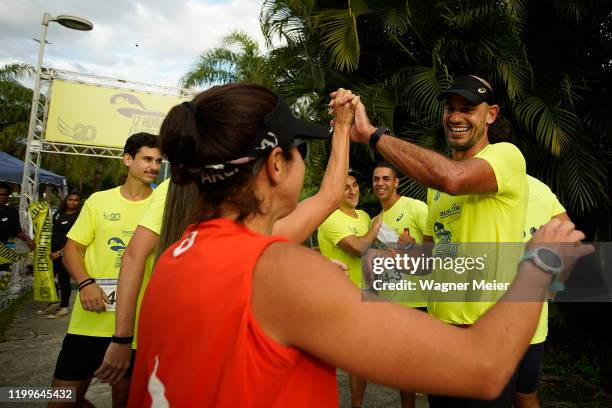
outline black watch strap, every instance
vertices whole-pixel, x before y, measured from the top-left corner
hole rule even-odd
[[[376,146],[382,134],[385,134],[390,135],[391,133],[390,129],[387,128],[383,126],[376,128],[376,130],[371,134],[369,141],[369,145],[371,149],[377,151]]]
[[[123,344],[131,344],[133,341],[134,337],[133,336],[123,337],[119,337],[114,335],[111,337],[111,341],[112,343]]]

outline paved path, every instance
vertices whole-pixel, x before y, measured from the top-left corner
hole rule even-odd
[[[57,357],[69,320],[69,315],[53,320],[34,314],[37,310],[43,308],[42,304],[33,301],[26,304],[18,311],[14,322],[6,333],[7,341],[0,344],[0,386],[45,387],[50,385]],[[365,394],[363,407],[374,408],[400,407],[399,392],[395,390],[369,383]],[[85,397],[97,407],[111,407],[110,392],[109,386],[99,383],[94,380]],[[348,380],[348,376],[339,370],[338,375],[340,402],[340,407],[350,407]],[[416,408],[426,408],[428,405],[425,397],[419,397]],[[45,407],[43,403],[29,403],[26,407]],[[0,407],[7,407],[16,408],[17,404],[4,404],[0,403]]]

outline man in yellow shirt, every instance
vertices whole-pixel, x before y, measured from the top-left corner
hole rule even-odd
[[[394,232],[398,237],[397,243],[399,248],[403,245],[408,245],[415,243],[420,246],[423,242],[423,232],[426,228],[427,214],[427,205],[422,201],[399,195],[397,191],[399,180],[397,170],[391,163],[381,162],[376,165],[373,172],[372,183],[373,190],[380,202],[382,209],[382,224],[381,229],[388,229]],[[415,407],[415,393],[400,390],[402,407]],[[427,301],[415,299],[410,301],[399,301],[403,305],[427,312]],[[380,291],[379,296],[391,300],[397,295],[397,291]],[[411,297],[415,295],[411,291]]]
[[[548,330],[548,305],[545,301],[534,336],[528,349],[518,366],[517,381],[514,397],[514,403],[517,408],[536,408],[540,406],[537,394],[537,389],[539,384],[543,360],[544,343],[546,339]],[[525,242],[529,241],[535,232],[542,226],[554,218],[564,221],[570,221],[565,209],[550,188],[539,180],[527,174],[529,193],[526,221],[523,234]]]
[[[130,240],[139,219],[148,204],[152,191],[151,184],[157,176],[162,159],[156,136],[144,132],[129,136],[124,148],[123,162],[127,168],[127,180],[122,186],[92,194],[85,203],[77,220],[67,236],[68,240],[65,247],[64,264],[77,283],[79,291],[67,332],[58,357],[52,385],[58,387],[74,387],[78,407],[85,403],[84,397],[95,371],[100,366],[109,343],[132,344],[133,337],[114,337],[115,302],[117,279],[123,253]],[[112,388],[113,406],[126,406],[130,371],[127,375],[116,382]]]
[[[428,208],[426,204],[419,200],[399,195],[397,191],[399,180],[397,169],[391,164],[386,162],[381,162],[376,165],[373,172],[372,183],[373,190],[380,202],[382,209],[382,221],[381,230],[385,229],[385,234],[379,233],[378,238],[382,241],[388,238],[389,234],[399,237],[392,244],[397,244],[398,248],[415,243],[420,246],[423,242],[423,232],[426,228]],[[402,302],[411,307],[423,308],[427,306],[426,302],[418,301]]]
[[[332,213],[318,228],[318,241],[321,254],[331,260],[337,260],[347,265],[350,279],[354,284],[361,288],[362,282],[361,253],[370,246],[375,239],[381,224],[382,219],[379,215],[372,221],[366,212],[356,209],[359,201],[360,188],[358,182],[359,172],[349,169],[344,190],[344,195],[340,208]],[[360,407],[366,387],[366,379],[349,373],[349,377],[351,393],[351,407]]]
[[[368,144],[407,176],[428,187],[428,218],[423,241],[458,243],[483,242],[521,242],[525,222],[528,193],[525,160],[518,148],[508,143],[489,144],[487,132],[490,125],[495,121],[499,110],[492,87],[483,79],[473,75],[456,77],[449,88],[440,95],[445,102],[442,124],[452,155],[451,159],[406,141],[391,136],[390,130],[383,127],[376,128],[369,121],[363,103],[357,106],[352,141]],[[472,324],[491,307],[492,302],[433,302],[428,305],[429,312],[445,322],[460,326]],[[511,268],[515,270],[518,260],[497,256],[491,266],[496,273]],[[430,396],[430,407],[470,404],[465,400]],[[514,385],[511,381],[497,401],[491,401],[490,406],[510,406]]]

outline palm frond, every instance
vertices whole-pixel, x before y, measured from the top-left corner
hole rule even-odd
[[[526,0],[506,0],[506,9],[509,16],[515,28],[516,32],[521,32],[525,25],[526,21]]]
[[[0,80],[13,80],[22,78],[26,77],[30,77],[34,76],[36,71],[34,67],[28,64],[20,63],[12,63],[10,64],[6,64],[0,68]]]
[[[496,55],[492,62],[496,60],[496,66],[495,73],[499,76],[505,87],[511,102],[516,102],[525,97],[527,93],[532,90],[533,76],[532,69],[527,57],[527,52],[524,46],[517,37],[513,36],[504,41],[497,50]]]
[[[446,7],[441,16],[448,26],[452,29],[463,29],[475,26],[481,25],[483,21],[490,22],[492,18],[499,17],[502,13],[498,5],[492,2],[493,3],[477,7],[461,7],[457,9]]]
[[[516,117],[523,129],[535,135],[535,139],[553,155],[558,157],[570,147],[570,142],[581,133],[581,125],[579,119],[574,113],[558,107],[550,106],[540,98],[535,96],[532,96],[520,102],[516,106],[514,110]]]
[[[227,48],[234,46],[238,46],[241,51],[246,54],[251,55],[259,55],[259,46],[256,41],[244,32],[239,30],[235,30],[226,36],[222,39],[222,47]]]
[[[359,63],[360,47],[356,23],[356,16],[350,8],[343,10],[326,10],[318,13],[316,17],[318,22],[317,26],[321,33],[322,45],[330,51],[332,63],[338,70],[349,72],[356,70]]]
[[[595,148],[599,151],[612,151],[612,121],[610,118],[609,112],[605,109],[600,109],[599,107],[596,109],[591,109],[584,115],[583,120],[585,125],[585,129],[584,133],[589,136],[589,139],[593,141]]]
[[[417,118],[423,116],[439,119],[442,114],[442,109],[443,105],[439,98],[440,93],[450,85],[450,78],[445,73],[439,75],[435,68],[419,66],[414,66],[405,69],[398,73],[401,79],[398,80],[401,91],[401,102],[411,116]]]
[[[606,178],[607,172],[604,166],[581,144],[575,142],[570,145],[560,164],[560,170],[558,174],[559,182],[563,187],[560,192],[562,203],[578,214],[585,214],[591,212],[597,208],[610,205],[610,200],[608,188],[608,183]]]
[[[588,10],[585,4],[580,0],[549,0],[553,7],[557,12],[557,14],[569,21],[573,23],[580,23],[588,14]]]
[[[234,82],[237,80],[236,67],[236,56],[232,51],[220,48],[216,48],[205,52],[200,56],[198,62],[194,65],[193,69],[185,74],[181,80],[182,87],[192,87],[205,84]]]
[[[248,82],[269,85],[272,79],[266,76],[271,72],[265,56],[260,53],[259,45],[246,33],[236,30],[222,38],[222,47],[215,48],[204,52],[192,69],[183,76],[180,83],[185,87],[191,87],[204,84],[236,82]]]
[[[382,29],[387,35],[391,37],[395,37],[403,34],[409,30],[410,24],[410,15],[406,11],[399,9],[394,8],[390,8],[381,13],[381,17]]]
[[[360,95],[362,101],[366,107],[373,123],[393,128],[395,110],[398,104],[397,98],[388,83],[376,83],[371,85],[357,84],[354,88],[355,92]]]
[[[290,43],[296,44],[304,40],[311,30],[309,30],[310,18],[315,8],[316,0],[265,0],[260,13],[260,25],[268,48],[272,48],[272,41],[276,39]]]

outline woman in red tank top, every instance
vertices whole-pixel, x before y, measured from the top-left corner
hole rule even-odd
[[[173,183],[197,183],[200,193],[200,222],[187,228],[182,240],[167,249],[159,260],[143,300],[139,324],[139,345],[130,393],[129,406],[282,407],[338,407],[335,367],[395,388],[448,395],[494,398],[507,382],[530,339],[540,313],[541,302],[499,302],[478,322],[466,330],[447,325],[422,313],[391,303],[362,301],[360,292],[333,263],[311,250],[270,235],[274,223],[295,209],[304,178],[305,139],[325,138],[327,129],[296,119],[281,99],[263,87],[252,85],[227,85],[210,88],[190,102],[174,107],[163,122],[161,133],[162,149],[171,163]],[[355,120],[366,113],[358,98],[342,88],[332,95],[336,130],[348,133]],[[542,291],[542,299],[551,280],[532,263],[522,263],[516,280]],[[563,242],[573,230],[552,225],[535,234],[533,242]]]

